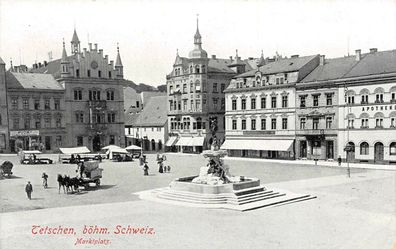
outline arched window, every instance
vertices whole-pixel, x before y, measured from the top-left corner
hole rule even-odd
[[[348,104],[354,104],[355,102],[355,92],[352,90],[350,90],[346,92],[345,98],[345,102]]]
[[[193,66],[191,64],[190,69],[190,74],[194,73],[193,72]]]
[[[369,153],[369,144],[366,142],[362,142],[360,145],[360,154],[363,155],[368,155]]]
[[[195,69],[195,73],[200,73],[200,69],[199,65],[196,65]]]
[[[396,142],[392,142],[389,147],[390,149],[390,155],[396,155]]]

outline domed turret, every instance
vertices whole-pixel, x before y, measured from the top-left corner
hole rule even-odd
[[[207,53],[206,51],[202,49],[202,43],[201,36],[199,32],[198,21],[198,17],[197,20],[197,28],[196,32],[194,36],[194,48],[193,50],[189,52],[189,58],[207,58]]]

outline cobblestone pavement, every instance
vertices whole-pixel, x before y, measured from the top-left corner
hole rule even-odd
[[[58,173],[74,175],[75,165],[60,164],[50,165],[13,165],[14,178],[0,180],[1,213],[0,218],[0,248],[97,248],[92,245],[74,245],[78,238],[108,239],[111,244],[99,247],[116,248],[302,248],[391,248],[396,240],[396,223],[395,219],[396,195],[395,171],[352,169],[352,178],[347,178],[345,168],[314,167],[305,165],[257,161],[227,160],[233,174],[258,177],[264,185],[318,196],[314,200],[271,208],[266,208],[242,213],[228,210],[211,210],[167,205],[139,200],[133,193],[144,190],[167,186],[171,180],[177,177],[197,174],[199,167],[206,162],[200,155],[168,155],[168,163],[172,168],[171,173],[159,174],[154,159],[155,155],[148,155],[151,176],[144,178],[142,170],[136,162],[124,163],[102,163],[103,172],[102,187],[70,195],[58,194],[56,179]],[[76,228],[76,235],[32,235],[31,230],[33,225],[56,227],[60,226]],[[124,235],[113,234],[117,225],[153,228],[156,234]],[[110,234],[92,235],[82,235],[83,225],[96,225],[109,228]],[[29,179],[34,187],[33,200],[28,201],[24,192],[24,186]],[[49,189],[44,190],[41,185],[41,172],[46,172],[49,176]],[[16,158],[8,158],[0,156],[0,163],[7,158],[16,162]]]

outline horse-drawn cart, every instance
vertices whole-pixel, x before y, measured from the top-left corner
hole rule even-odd
[[[6,161],[1,165],[0,166],[0,173],[1,177],[6,176],[6,174],[8,178],[12,175],[12,171],[13,165],[10,161]]]
[[[102,173],[103,169],[101,168],[99,168],[99,162],[97,161],[86,161],[88,162],[84,162],[84,169],[82,173],[81,184],[82,185],[86,188],[90,187],[89,186],[89,183],[95,183],[97,187],[100,186],[101,181],[100,180],[102,177]]]

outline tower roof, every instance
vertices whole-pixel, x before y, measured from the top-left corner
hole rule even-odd
[[[202,38],[199,31],[199,27],[198,23],[199,21],[197,17],[197,23],[196,32],[194,36],[194,44],[199,44],[203,43],[201,42],[201,38]]]
[[[122,63],[119,51],[119,47],[117,43],[117,56],[115,66],[122,66]]]
[[[194,48],[189,54],[189,58],[207,58],[207,52],[203,49],[202,48],[202,43],[201,36],[199,31],[198,18],[197,19],[197,27],[196,32],[194,36]]]
[[[76,29],[74,29],[74,31],[71,43],[80,43],[78,36],[76,32]]]
[[[263,53],[263,51],[261,51],[261,56],[257,64],[258,67],[265,65],[265,61]]]
[[[63,46],[62,57],[61,61],[63,62],[67,61],[67,55],[65,47],[65,43],[63,39]]]

